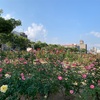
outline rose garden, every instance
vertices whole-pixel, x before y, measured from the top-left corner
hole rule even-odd
[[[87,54],[83,53],[79,53],[71,52],[63,48],[53,48],[47,47],[45,48],[36,50],[32,50],[28,52],[24,51],[1,51],[0,53],[1,57],[0,66],[0,100],[54,100],[53,96],[58,94],[62,95],[63,100],[90,100],[88,99],[95,100],[100,100],[100,55]]]
[[[1,15],[3,12],[0,8],[0,100],[90,100],[88,99],[95,100],[100,100],[100,54],[93,55],[95,54],[86,53],[86,50],[79,50],[76,48],[66,48],[62,46],[43,43],[41,41],[35,42],[30,41],[25,34],[14,34],[13,30],[17,27],[21,25],[21,21],[20,20],[16,20],[13,18],[8,19],[4,19]],[[4,46],[5,44],[8,48],[9,49],[7,51],[1,50],[2,46]],[[31,47],[32,49],[34,45],[34,49],[31,50],[27,52],[25,48]]]

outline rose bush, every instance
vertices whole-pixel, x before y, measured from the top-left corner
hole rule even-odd
[[[60,92],[66,99],[66,96],[75,96],[76,100],[89,100],[87,99],[91,98],[94,100],[100,100],[100,66],[99,55],[81,54],[77,54],[70,52],[68,52],[62,48],[55,48],[53,49],[47,48],[36,51],[35,50],[28,52],[23,51],[9,52],[2,52],[1,56],[0,69],[0,100],[21,100],[22,98],[30,100],[47,100],[51,94],[57,93]]]

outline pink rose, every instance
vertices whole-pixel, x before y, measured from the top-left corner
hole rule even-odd
[[[21,75],[22,80],[25,80],[24,74],[22,72]]]
[[[23,72],[22,74],[21,72],[21,76],[24,76]]]
[[[25,61],[24,64],[27,64],[27,61]]]
[[[93,68],[93,70],[96,70],[96,68]]]
[[[94,64],[90,64],[91,67],[93,68],[95,65]]]
[[[74,66],[74,67],[78,65],[75,63],[71,65]]]
[[[82,74],[82,78],[86,79],[85,78],[88,76],[86,74]]]
[[[95,86],[94,85],[90,85],[90,88],[93,89],[94,89]]]
[[[23,81],[24,79],[25,81],[25,77],[24,76],[21,77]]]
[[[62,76],[58,76],[58,80],[62,80],[63,79]]]
[[[98,80],[98,84],[100,87],[100,80]]]
[[[4,69],[0,68],[0,72],[2,72],[2,70]]]
[[[70,90],[70,94],[73,94],[74,92],[74,90]]]
[[[90,70],[92,68],[89,64],[89,66],[85,66],[86,71],[87,70]]]
[[[70,69],[70,66],[65,66],[66,69]]]

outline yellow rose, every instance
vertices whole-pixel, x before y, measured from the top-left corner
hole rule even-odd
[[[4,93],[7,91],[8,87],[8,85],[3,85],[0,87],[0,91]]]

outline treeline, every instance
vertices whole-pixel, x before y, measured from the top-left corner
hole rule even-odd
[[[52,48],[50,47],[55,48],[63,48],[72,52],[79,52],[79,49],[77,48],[64,48],[63,46],[54,44],[50,44],[44,43],[40,41],[34,42],[31,41],[27,38],[21,35],[14,34],[13,30],[17,27],[23,24],[21,22],[20,20],[13,19],[15,18],[6,19],[1,16],[1,15],[3,12],[3,10],[0,10],[0,45],[5,44],[8,46],[6,47],[12,48],[14,51],[15,49],[22,50],[26,50],[27,47],[31,47],[37,50],[38,49],[40,49],[48,46],[48,47]],[[86,52],[86,50],[81,50],[82,52]]]

